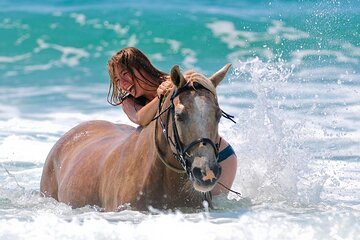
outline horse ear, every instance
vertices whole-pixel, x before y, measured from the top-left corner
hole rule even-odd
[[[226,74],[231,66],[231,63],[229,63],[227,64],[218,71],[212,75],[209,79],[214,85],[216,87],[224,78]]]
[[[174,65],[171,70],[171,79],[174,84],[177,88],[180,88],[186,84],[186,81],[180,70],[179,66],[178,65]]]

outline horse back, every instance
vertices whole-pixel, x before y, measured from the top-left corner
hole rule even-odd
[[[135,128],[124,124],[115,124],[105,121],[88,121],[80,124],[73,128],[61,137],[56,143],[50,152],[45,162],[40,187],[41,192],[45,195],[67,203],[74,207],[88,205],[99,205],[99,198],[98,194],[99,182],[103,165],[108,157],[118,146],[124,142],[129,135],[135,131]]]

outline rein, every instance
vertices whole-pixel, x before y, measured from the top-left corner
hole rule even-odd
[[[170,104],[165,110],[161,112],[163,97],[165,96],[161,95],[159,99],[158,112],[160,113],[155,117],[154,117],[153,121],[159,119],[160,124],[162,129],[162,132],[169,143],[167,136],[167,127],[168,125],[165,127],[161,118],[161,114],[162,115],[166,112],[168,112],[168,114],[167,118],[169,117],[169,110],[171,106]],[[156,144],[156,139],[157,133],[156,135],[157,129],[158,124],[155,124],[155,132],[154,136],[155,140],[155,146],[159,157],[163,164],[170,169],[175,172],[181,174],[187,173],[186,170],[177,168],[169,163],[161,156],[160,151],[158,144]]]

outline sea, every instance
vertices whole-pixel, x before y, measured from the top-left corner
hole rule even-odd
[[[189,0],[175,1],[165,0],[139,1],[91,0],[0,0],[0,239],[207,239],[360,239],[360,0],[231,1],[211,0]],[[215,209],[159,211],[150,207],[149,211],[141,212],[129,209],[119,212],[102,212],[91,205],[76,209],[50,198],[40,197],[39,184],[46,156],[56,141],[66,132],[79,123],[90,120],[106,120],[116,123],[132,124],[120,108],[112,106],[106,102],[109,85],[107,62],[116,51],[131,45],[142,50],[157,68],[167,72],[177,63],[183,70],[194,69],[208,77],[227,63],[232,63],[232,68],[217,89],[220,107],[227,113],[235,116],[236,124],[224,118],[219,125],[220,134],[234,147],[238,160],[237,173],[232,189],[242,194],[214,197]]]

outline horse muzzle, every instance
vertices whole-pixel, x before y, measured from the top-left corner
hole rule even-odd
[[[221,174],[221,169],[220,165],[217,163],[210,166],[208,165],[200,167],[193,167],[191,171],[192,175],[192,180],[195,190],[202,192],[207,192],[211,191],[216,184]]]

